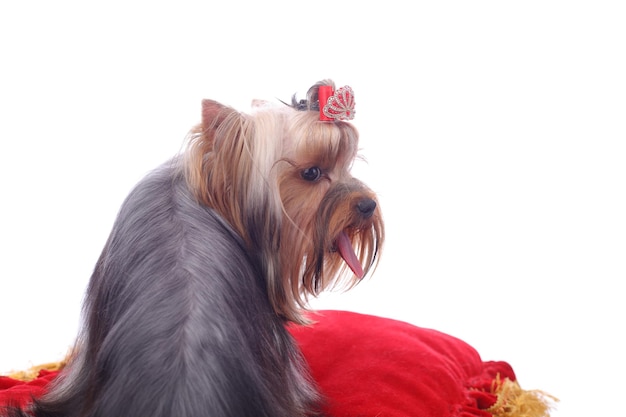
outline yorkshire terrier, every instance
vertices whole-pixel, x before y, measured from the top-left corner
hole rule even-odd
[[[285,327],[290,322],[306,325],[307,298],[337,284],[350,289],[377,265],[384,238],[383,221],[375,194],[349,173],[358,151],[358,131],[349,121],[354,115],[354,95],[350,87],[336,88],[332,80],[322,80],[309,89],[304,100],[278,104],[259,102],[248,115],[211,100],[202,101],[202,123],[190,131],[187,149],[146,176],[125,200],[91,278],[85,298],[82,327],[72,358],[47,395],[20,412],[22,416],[49,417],[293,417],[318,415],[321,399],[298,349]]]

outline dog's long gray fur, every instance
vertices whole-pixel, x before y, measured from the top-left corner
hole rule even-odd
[[[313,406],[315,391],[306,379],[301,357],[281,319],[274,313],[269,303],[257,260],[247,252],[242,241],[221,218],[210,209],[198,204],[191,195],[175,158],[150,174],[132,191],[123,205],[91,279],[86,296],[84,314],[85,325],[76,349],[76,355],[49,395],[35,404],[32,413],[37,417],[222,417],[305,416]]]

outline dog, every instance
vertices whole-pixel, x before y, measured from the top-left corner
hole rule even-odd
[[[333,80],[322,80],[311,87],[302,101],[293,96],[290,103],[256,102],[249,114],[211,100],[202,100],[202,122],[190,131],[185,150],[147,175],[125,199],[88,285],[83,308],[83,325],[69,362],[48,393],[29,409],[14,411],[13,415],[43,417],[290,417],[319,415],[322,401],[298,348],[285,327],[290,323],[307,324],[307,300],[328,288],[351,288],[378,265],[384,239],[384,225],[376,194],[349,172],[358,154],[358,132],[350,122],[354,114],[354,93],[350,87],[335,88]]]

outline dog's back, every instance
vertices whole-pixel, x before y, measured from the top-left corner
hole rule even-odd
[[[213,211],[197,203],[190,194],[174,160],[151,173],[137,186],[124,203],[89,284],[85,305],[85,327],[77,345],[77,354],[47,398],[36,404],[35,417],[101,417],[302,416],[312,407],[314,392],[303,376],[300,357],[280,319],[273,311],[268,301],[264,281],[253,254],[248,254],[242,241]]]

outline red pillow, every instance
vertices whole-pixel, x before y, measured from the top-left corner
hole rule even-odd
[[[310,317],[315,323],[310,327],[291,326],[290,330],[300,345],[312,373],[327,401],[324,411],[334,417],[404,417],[411,416],[430,417],[457,416],[461,417],[478,416],[490,417],[494,415],[516,415],[512,407],[523,407],[525,416],[546,416],[548,407],[539,393],[522,391],[516,383],[513,369],[505,362],[483,362],[475,349],[458,339],[434,330],[421,328],[396,320],[342,311],[320,311]]]
[[[484,362],[472,347],[458,339],[434,330],[421,328],[399,321],[373,316],[341,311],[324,310],[311,315],[314,324],[310,326],[290,326],[289,329],[299,344],[310,367],[312,375],[326,399],[324,412],[331,417],[540,417],[548,416],[550,397],[538,391],[523,391],[515,381],[514,372],[506,362]],[[44,393],[48,383],[57,375],[56,371],[41,370],[37,378],[27,382],[0,376],[0,407],[7,405],[24,406]]]
[[[58,373],[57,371],[40,370],[36,378],[30,381],[24,381],[4,376],[0,376],[0,408],[4,406],[10,406],[25,407],[32,399],[40,396],[45,393],[48,383],[54,379]]]

